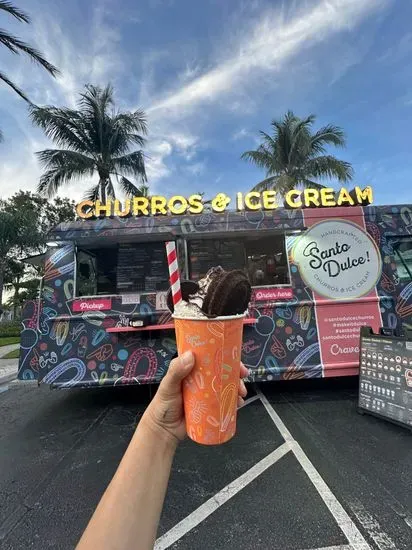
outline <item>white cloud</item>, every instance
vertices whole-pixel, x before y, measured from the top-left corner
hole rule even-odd
[[[187,166],[186,169],[190,174],[194,176],[198,176],[202,175],[205,171],[206,166],[204,162],[198,162]]]
[[[258,2],[254,2],[255,9],[250,10],[250,2],[244,2],[247,14],[241,13],[238,25],[229,24],[223,37],[215,42],[216,56],[210,51],[208,61],[212,67],[207,69],[190,52],[187,60],[182,61],[182,71],[173,80],[177,87],[155,97],[158,89],[165,90],[165,83],[157,78],[157,65],[171,53],[163,50],[142,53],[141,73],[128,66],[126,58],[121,50],[119,24],[125,20],[116,15],[116,2],[112,0],[95,0],[92,20],[78,40],[70,27],[42,12],[37,13],[32,27],[34,31],[34,44],[55,64],[62,70],[62,76],[55,81],[37,67],[27,69],[23,64],[16,64],[16,82],[29,91],[35,102],[74,105],[78,92],[87,81],[102,85],[119,77],[127,78],[128,84],[136,82],[136,90],[140,92],[139,105],[147,105],[150,140],[147,145],[147,169],[150,186],[156,186],[174,173],[177,163],[189,163],[186,170],[200,170],[201,163],[195,161],[199,151],[209,146],[204,137],[204,126],[217,124],[204,107],[206,102],[218,104],[233,117],[252,112],[259,105],[260,95],[266,86],[282,88],[286,71],[290,71],[291,61],[314,45],[354,28],[372,14],[386,6],[391,0],[323,0],[304,2],[297,11],[295,1],[287,13],[284,9],[263,11]],[[19,187],[34,189],[40,170],[33,156],[33,143],[29,142],[0,164],[0,181],[12,192]],[[231,136],[234,141],[249,138],[257,139],[254,133],[241,128]],[[62,194],[71,193],[76,199],[80,187],[74,185],[62,190]],[[117,97],[122,108],[122,88],[116,87]],[[352,60],[348,58],[347,65],[351,66]],[[339,75],[331,75],[335,80]]]
[[[236,141],[239,140],[243,139],[247,137],[250,137],[251,133],[245,128],[241,128],[232,135],[232,140]]]
[[[227,58],[208,71],[151,105],[148,110],[152,117],[156,114],[163,116],[164,112],[176,110],[181,113],[182,108],[192,108],[202,102],[215,101],[223,95],[235,92],[238,87],[244,86],[257,77],[259,73],[271,71],[277,73],[283,68],[285,63],[298,53],[309,46],[319,42],[340,31],[352,29],[369,15],[385,6],[389,0],[322,0],[309,9],[302,10],[291,18],[286,18],[282,11],[269,11],[259,18],[242,38],[238,45],[236,55]]]
[[[76,27],[72,32],[78,33],[70,35],[64,22],[46,13],[36,17],[33,23],[34,41],[45,56],[49,60],[60,69],[61,74],[55,81],[45,80],[43,73],[37,70],[38,76],[34,100],[44,104],[44,95],[49,96],[51,102],[74,106],[78,97],[78,93],[86,83],[104,85],[111,81],[125,70],[124,62],[119,48],[121,37],[119,27],[113,22],[107,2],[100,0],[94,4],[91,21],[83,36]]]
[[[145,163],[149,182],[155,182],[160,179],[165,177],[170,174],[170,170],[165,163],[165,159],[171,155],[173,149],[171,144],[164,140],[154,140],[149,145],[147,149],[147,155]]]

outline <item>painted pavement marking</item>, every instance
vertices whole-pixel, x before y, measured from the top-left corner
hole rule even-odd
[[[392,540],[383,530],[376,518],[369,512],[368,512],[360,502],[351,503],[351,509],[362,526],[380,550],[398,550],[395,544]]]
[[[191,530],[198,525],[229,500],[290,451],[291,447],[288,443],[284,443],[252,467],[239,477],[233,481],[195,510],[166,533],[157,539],[153,550],[165,550]]]
[[[245,400],[243,404],[240,408],[242,408],[250,404],[255,401],[260,400],[260,396],[259,395],[255,395]]]
[[[295,456],[306,473],[334,518],[339,527],[345,535],[353,550],[371,550],[371,548],[345,510],[311,462],[299,444],[294,438],[281,419],[260,389],[259,387],[257,391],[261,398],[262,403],[267,411],[269,415],[286,442],[290,445]]]

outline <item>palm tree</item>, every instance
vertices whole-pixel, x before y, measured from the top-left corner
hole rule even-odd
[[[52,76],[56,76],[59,72],[57,68],[46,60],[40,52],[15,36],[0,28],[0,42],[13,53],[18,55],[22,53],[27,55],[31,60],[45,68]],[[12,16],[20,22],[29,24],[31,22],[30,18],[25,12],[14,6],[11,2],[0,0],[0,9]],[[32,103],[30,101],[23,91],[15,84],[0,70],[0,80],[2,81],[10,87],[22,98],[29,103]]]
[[[51,197],[65,184],[98,174],[99,181],[88,190],[85,197],[91,200],[99,199],[104,203],[107,197],[115,198],[115,191],[112,179],[113,175],[126,196],[138,196],[148,192],[143,150],[129,151],[132,145],[144,146],[145,141],[144,136],[147,132],[145,116],[142,110],[120,113],[114,109],[113,89],[109,84],[104,88],[87,85],[78,102],[78,109],[60,108],[52,106],[43,107],[31,106],[31,117],[34,123],[44,130],[45,134],[56,143],[59,149],[48,149],[38,152],[37,156],[45,171],[41,177],[37,188],[39,193]],[[129,180],[128,175],[139,179],[143,187],[137,186]]]
[[[260,131],[263,142],[256,150],[247,151],[242,154],[241,158],[250,161],[259,167],[266,170],[266,178],[254,186],[253,190],[260,191],[272,189],[282,194],[294,188],[303,187],[319,188],[324,186],[317,180],[331,179],[335,178],[341,182],[347,182],[353,178],[353,169],[351,164],[326,153],[329,145],[340,147],[345,147],[345,134],[341,128],[333,125],[326,125],[315,132],[311,130],[316,117],[311,115],[304,119],[300,119],[292,111],[288,111],[282,120],[273,120],[271,124],[273,131],[272,135]]]

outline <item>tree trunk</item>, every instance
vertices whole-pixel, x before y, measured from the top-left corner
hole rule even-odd
[[[0,310],[2,310],[2,299],[3,293],[4,275],[4,266],[1,262],[0,264]]]
[[[106,180],[102,179],[101,178],[99,183],[100,189],[100,199],[102,204],[105,204],[106,202]]]
[[[16,319],[18,303],[19,293],[19,289],[20,287],[19,282],[20,282],[18,277],[14,286],[13,306],[13,320],[15,320]]]

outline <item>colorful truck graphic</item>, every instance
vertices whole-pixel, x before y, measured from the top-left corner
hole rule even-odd
[[[59,387],[135,384],[159,382],[177,351],[172,318],[166,306],[166,293],[168,286],[165,241],[176,240],[182,278],[197,280],[212,265],[245,269],[249,275],[253,288],[248,320],[244,327],[243,360],[250,370],[250,378],[259,381],[354,375],[359,371],[359,332],[362,325],[370,326],[376,331],[383,326],[398,331],[412,328],[412,205],[286,209],[215,213],[206,211],[199,215],[103,218],[62,224],[54,230],[45,258],[45,269],[39,301],[27,303],[24,310],[19,375],[20,380],[33,380]]]

